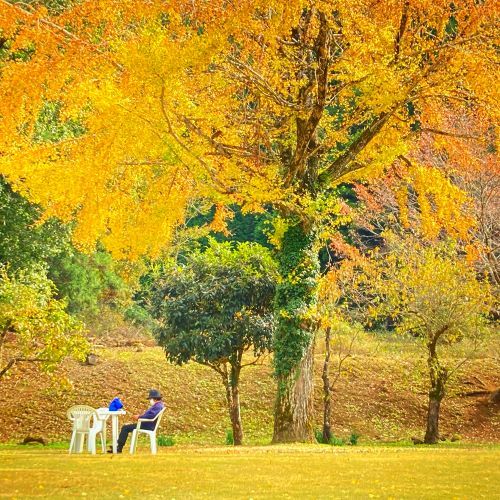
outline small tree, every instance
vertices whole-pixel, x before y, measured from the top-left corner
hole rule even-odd
[[[257,362],[259,358],[271,349],[274,324],[272,311],[276,280],[276,267],[267,249],[256,244],[241,243],[234,247],[228,243],[216,243],[213,239],[204,252],[198,251],[188,255],[184,263],[167,266],[153,285],[152,312],[158,322],[157,334],[160,344],[164,347],[168,360],[181,365],[191,360],[210,367],[220,375],[224,385],[235,445],[242,445],[243,431],[240,412],[239,393],[240,372],[243,367]],[[246,363],[242,362],[244,353],[253,349],[254,359]]]
[[[416,241],[409,239],[396,241],[389,238],[389,246],[393,248],[391,253],[381,256],[376,265],[377,274],[372,275],[371,284],[376,287],[381,301],[378,311],[393,316],[400,332],[409,333],[422,342],[426,350],[429,379],[427,425],[424,441],[428,444],[436,443],[439,438],[439,415],[441,402],[445,395],[446,385],[451,375],[465,360],[460,361],[458,365],[451,367],[443,362],[438,353],[439,346],[452,345],[461,342],[470,345],[469,354],[475,351],[487,331],[487,316],[492,306],[492,297],[489,285],[486,281],[479,280],[473,267],[457,254],[455,248],[448,244],[437,244],[431,247],[424,247]]]
[[[0,379],[18,363],[25,362],[39,363],[44,370],[52,371],[65,356],[72,356],[78,359],[84,359],[88,345],[83,333],[83,325],[66,312],[66,302],[54,299],[55,287],[42,271],[26,273],[21,272],[11,278],[3,267],[0,271]]]
[[[340,266],[331,269],[320,281],[317,307],[320,326],[324,333],[325,353],[322,372],[323,392],[323,443],[330,443],[332,436],[331,427],[332,395],[335,385],[346,371],[346,363],[352,355],[353,348],[361,332],[361,327],[356,323],[358,312],[366,304],[366,298],[363,275],[359,266],[363,264],[362,256],[358,254],[349,259],[345,259]],[[330,368],[333,363],[333,377],[330,373]],[[334,359],[332,364],[332,353]]]

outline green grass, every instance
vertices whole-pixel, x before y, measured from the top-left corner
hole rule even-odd
[[[234,448],[221,446],[208,448],[183,446],[161,448],[157,456],[153,457],[143,448],[137,456],[83,455],[68,456],[63,450],[4,446],[0,447],[0,497],[9,498],[46,497],[55,498],[83,497],[88,498],[247,498],[434,498],[497,498],[500,485],[500,446],[437,447],[334,447],[314,445],[295,445]]]

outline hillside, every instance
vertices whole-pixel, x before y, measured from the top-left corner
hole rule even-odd
[[[230,428],[224,404],[224,391],[216,373],[205,367],[192,363],[180,368],[167,363],[160,347],[130,347],[98,348],[98,362],[94,367],[68,360],[58,372],[56,380],[40,373],[34,365],[22,365],[0,385],[0,441],[17,441],[29,435],[41,435],[53,441],[69,439],[70,427],[64,412],[73,404],[88,404],[95,407],[106,406],[115,395],[120,395],[128,412],[133,414],[142,410],[147,404],[145,399],[147,388],[156,387],[162,390],[168,411],[164,420],[162,434],[174,435],[177,443],[224,444],[226,430]],[[425,379],[418,375],[425,361],[414,347],[397,340],[380,342],[370,336],[356,345],[347,371],[336,386],[333,409],[333,428],[336,435],[347,438],[353,430],[361,435],[361,440],[395,441],[423,435],[425,415]],[[492,390],[500,386],[500,374],[495,359],[486,354],[465,365],[453,382],[442,407],[441,434],[448,436],[459,434],[465,441],[500,442],[500,405],[489,400],[486,395],[464,395],[475,391]],[[272,434],[272,412],[275,388],[270,364],[268,360],[263,365],[247,367],[243,370],[241,391],[243,424],[246,444],[264,444],[270,441]],[[319,429],[322,421],[321,380],[322,353],[317,349],[316,420]],[[61,376],[69,379],[71,384],[60,384]]]

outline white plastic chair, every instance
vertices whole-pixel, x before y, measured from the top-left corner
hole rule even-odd
[[[100,434],[102,452],[105,453],[104,421],[99,416],[94,408],[86,405],[77,405],[72,407],[66,412],[69,419],[73,424],[73,430],[69,450],[70,455],[74,451],[80,453],[82,452],[84,439],[87,435],[87,448],[92,454],[96,454],[96,443],[97,435]]]
[[[151,454],[157,454],[157,447],[156,432],[160,425],[161,419],[166,408],[164,408],[152,419],[138,419],[137,427],[132,433],[130,448],[130,454],[134,454],[136,449],[138,434],[141,433],[148,435],[150,439]],[[156,422],[154,429],[152,430],[141,429],[141,424],[144,422]]]

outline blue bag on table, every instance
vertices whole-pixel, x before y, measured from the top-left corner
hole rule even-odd
[[[111,411],[115,411],[119,410],[123,408],[123,404],[120,399],[121,398],[115,397],[111,402],[109,405],[109,410]]]

